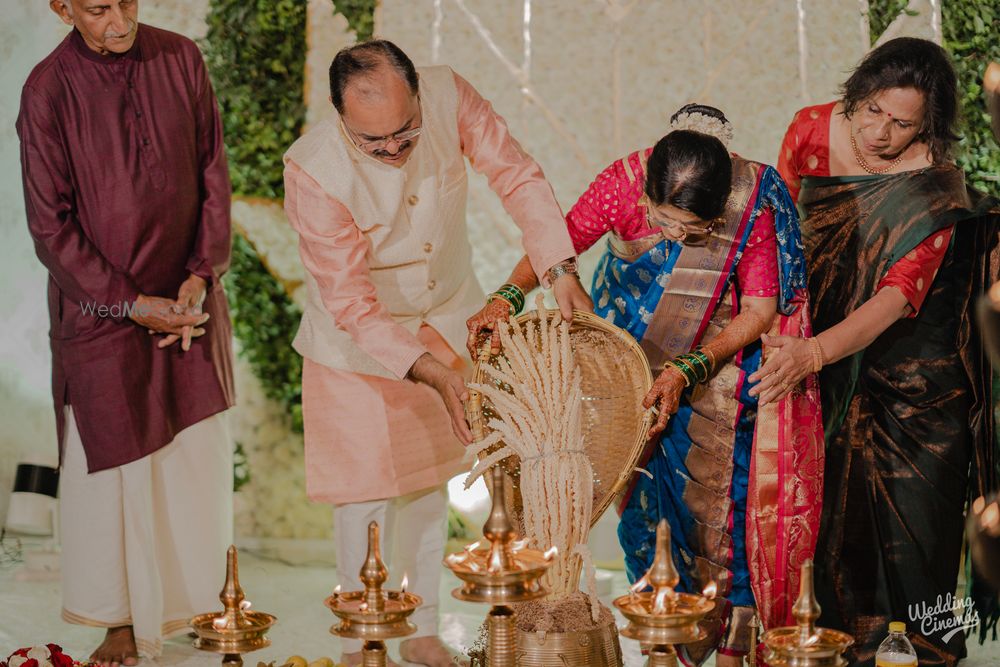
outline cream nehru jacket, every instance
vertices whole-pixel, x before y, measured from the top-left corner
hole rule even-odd
[[[377,296],[397,323],[414,334],[424,322],[439,332],[455,352],[465,356],[466,318],[481,306],[485,295],[473,272],[466,222],[467,174],[456,122],[458,99],[453,71],[445,66],[419,68],[422,133],[412,153],[403,167],[388,166],[359,151],[343,130],[338,113],[334,113],[295,142],[285,155],[350,211],[355,223],[369,242],[368,265]],[[293,347],[305,357],[331,368],[395,379],[395,375],[361,349],[325,307],[315,278],[306,271],[307,301]]]

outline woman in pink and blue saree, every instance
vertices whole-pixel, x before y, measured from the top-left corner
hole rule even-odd
[[[813,555],[819,519],[823,457],[823,439],[815,375],[807,377],[783,401],[759,407],[747,379],[762,363],[761,337],[767,333],[810,336],[804,256],[795,208],[782,179],[773,168],[730,154],[722,141],[731,137],[731,127],[722,112],[709,106],[687,105],[672,118],[672,131],[654,146],[619,159],[601,173],[566,216],[569,232],[579,253],[608,236],[607,249],[598,266],[591,291],[596,313],[628,331],[639,341],[654,369],[662,369],[644,403],[659,410],[644,461],[621,505],[619,536],[630,581],[639,580],[652,563],[657,522],[666,517],[671,527],[673,556],[685,591],[698,592],[715,587],[718,602],[715,614],[703,625],[709,636],[700,644],[677,647],[684,662],[701,663],[716,649],[719,666],[737,665],[750,648],[749,623],[756,612],[765,629],[789,623],[802,562]],[[509,280],[527,291],[534,285],[519,265]],[[471,335],[478,335],[486,320],[482,312],[469,321]]]

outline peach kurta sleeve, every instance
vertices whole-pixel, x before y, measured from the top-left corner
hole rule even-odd
[[[290,160],[285,167],[285,210],[290,223],[299,236],[299,250],[304,266],[316,281],[324,304],[340,328],[346,331],[360,348],[400,379],[404,378],[418,357],[428,351],[414,335],[393,320],[387,308],[378,300],[375,288],[370,279],[366,257],[369,246],[349,211],[338,201],[325,192],[318,183]]]
[[[487,177],[490,187],[500,198],[505,209],[522,231],[522,242],[533,269],[543,283],[548,282],[544,274],[553,264],[576,255],[562,214],[553,192],[537,162],[526,153],[512,136],[504,119],[495,112],[490,104],[462,77],[455,73],[455,80],[458,93],[458,125],[463,154],[468,157],[473,168]]]

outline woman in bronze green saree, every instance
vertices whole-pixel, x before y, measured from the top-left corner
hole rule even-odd
[[[804,374],[819,368],[827,452],[823,513],[817,550],[817,588],[823,610],[821,624],[849,631],[856,639],[852,657],[859,664],[870,664],[891,620],[905,621],[921,665],[953,665],[965,655],[964,632],[977,618],[968,614],[956,620],[954,610],[966,501],[996,487],[990,371],[973,317],[974,302],[997,277],[996,249],[999,212],[996,202],[966,189],[962,171],[948,160],[957,108],[956,80],[947,53],[927,40],[899,38],[872,51],[844,85],[841,101],[802,109],[790,125],[778,167],[798,200],[808,263],[815,339],[770,338],[770,357],[754,378],[762,403],[778,399]],[[996,621],[996,598],[978,597],[975,584],[961,595],[973,597],[982,633]]]

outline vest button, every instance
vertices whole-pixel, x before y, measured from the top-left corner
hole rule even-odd
[[[428,281],[427,286],[428,290],[432,290],[435,289],[436,285],[436,281],[435,280],[432,280]]]
[[[430,254],[433,250],[433,245],[429,242],[424,244],[423,249],[424,252]]]
[[[407,199],[408,204],[412,206],[415,206],[419,201],[419,197],[415,194],[411,194]]]

